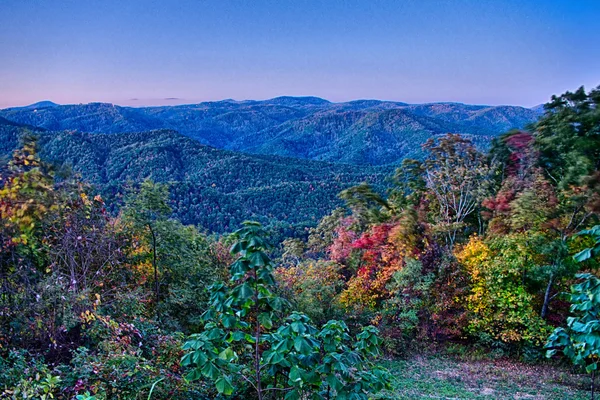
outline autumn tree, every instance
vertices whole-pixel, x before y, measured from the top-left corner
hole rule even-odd
[[[22,329],[15,329],[19,321],[24,321],[24,315],[31,316],[31,306],[36,300],[36,283],[49,272],[45,238],[49,222],[55,215],[59,209],[52,168],[38,158],[36,137],[26,136],[22,147],[15,152],[0,176],[0,340],[26,340],[32,330]],[[20,334],[27,333],[27,337]]]
[[[171,209],[168,204],[168,198],[169,194],[168,187],[164,184],[155,183],[148,179],[141,184],[138,192],[130,196],[123,211],[124,219],[130,223],[134,230],[140,233],[149,245],[151,250],[151,263],[153,272],[154,284],[154,292],[157,317],[160,319],[159,309],[160,297],[160,286],[158,260],[159,256],[157,253],[158,249],[157,243],[160,239],[157,227],[159,223],[167,220],[171,212]]]
[[[534,308],[534,296],[528,290],[524,277],[536,266],[531,249],[521,235],[508,235],[487,242],[478,237],[474,236],[456,252],[457,259],[467,270],[471,283],[470,293],[466,299],[467,308],[473,313],[468,329],[473,336],[489,335],[493,339],[509,343],[527,342],[538,346],[544,338],[548,328]]]
[[[430,139],[423,145],[426,155],[423,166],[426,187],[434,201],[433,222],[434,230],[442,234],[448,247],[452,248],[457,240],[457,235],[460,231],[465,229],[466,219],[478,210],[479,204],[488,195],[492,168],[491,170],[483,154],[476,150],[472,143],[458,135],[449,134],[438,139]]]

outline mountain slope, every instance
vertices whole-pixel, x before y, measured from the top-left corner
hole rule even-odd
[[[428,138],[448,132],[462,132],[470,136],[475,130],[454,122],[443,122],[428,116],[417,116],[405,108],[351,111],[326,111],[314,114],[299,120],[290,121],[279,126],[259,133],[263,142],[253,145],[254,136],[241,137],[242,144],[234,143],[239,148],[243,148],[250,153],[274,154],[311,159],[359,164],[387,164],[396,163],[404,157],[419,157],[421,149],[420,144],[424,143]],[[482,138],[486,141],[491,138],[487,135],[479,135],[477,142]]]
[[[327,161],[377,165],[398,163],[405,157],[419,156],[421,144],[429,138],[450,132],[468,135],[481,147],[487,146],[491,138],[513,128],[522,128],[539,117],[541,111],[511,106],[483,106],[454,103],[439,103],[412,105],[404,103],[374,100],[359,100],[343,103],[334,103],[315,97],[280,97],[259,102],[254,100],[240,101],[228,100],[188,105],[134,108],[102,103],[40,107],[11,108],[0,111],[0,116],[12,121],[41,127],[51,130],[70,130],[94,133],[140,132],[161,129],[175,130],[204,144],[219,148],[259,154],[268,154]]]
[[[355,166],[269,156],[252,156],[205,146],[174,131],[159,130],[146,132],[113,134],[96,134],[62,131],[38,131],[42,158],[57,164],[69,165],[86,180],[96,185],[104,196],[118,203],[126,185],[137,183],[147,178],[171,184],[172,202],[176,216],[186,223],[198,224],[213,232],[226,232],[235,228],[246,219],[259,220],[281,235],[303,234],[305,227],[314,225],[319,219],[341,203],[336,195],[345,188],[367,180],[382,191],[384,179],[391,172],[390,168]],[[1,148],[4,157],[18,145],[20,136],[24,134],[26,127],[0,120],[0,143],[7,144]]]

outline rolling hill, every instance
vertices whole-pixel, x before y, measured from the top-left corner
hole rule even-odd
[[[325,161],[375,165],[396,164],[406,157],[419,157],[421,144],[429,138],[450,132],[463,134],[469,137],[480,147],[485,148],[493,137],[513,128],[523,128],[541,115],[541,110],[512,106],[487,106],[452,103],[411,104],[374,100],[359,100],[342,103],[334,103],[315,97],[279,97],[262,101],[240,101],[228,100],[187,105],[137,108],[98,103],[60,106],[47,101],[29,106],[0,110],[0,117],[19,123],[36,126],[55,131],[63,130],[104,134],[140,132],[165,129],[176,131],[201,143],[218,148],[256,154],[275,155]]]
[[[126,188],[147,178],[170,184],[173,210],[176,216],[185,223],[197,224],[212,232],[227,232],[237,228],[242,221],[249,219],[261,221],[274,232],[275,238],[303,235],[307,227],[315,225],[318,220],[340,204],[337,194],[344,189],[364,181],[369,182],[381,191],[385,190],[385,177],[392,173],[392,168],[348,165],[272,156],[250,155],[209,147],[171,130],[159,130],[144,132],[107,134],[41,130],[19,124],[0,118],[0,155],[6,159],[19,144],[20,137],[27,131],[33,131],[39,138],[41,158],[59,165],[67,166],[98,188],[99,193],[118,205]]]

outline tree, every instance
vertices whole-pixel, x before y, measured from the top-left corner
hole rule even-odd
[[[544,106],[547,111],[543,118],[539,120],[535,127],[536,145],[540,152],[540,164],[544,171],[554,184],[562,188],[566,188],[571,185],[579,186],[585,177],[600,169],[600,86],[587,93],[582,86],[574,92],[567,92],[559,96],[552,96],[551,101]]]
[[[546,113],[535,126],[535,145],[539,153],[539,164],[550,181],[556,188],[556,203],[548,226],[555,234],[555,248],[559,250],[554,260],[550,265],[551,271],[541,315],[545,317],[548,306],[548,297],[553,281],[564,271],[568,271],[567,242],[575,233],[597,218],[600,211],[598,179],[600,173],[600,86],[587,93],[582,86],[574,92],[567,92],[559,96],[553,96],[550,102],[545,105]]]
[[[313,398],[344,398],[367,399],[367,394],[381,389],[386,386],[386,371],[368,361],[378,353],[379,340],[373,327],[364,328],[353,343],[345,323],[332,320],[319,330],[313,326],[307,316],[294,312],[284,317],[288,304],[274,293],[275,283],[272,264],[265,252],[267,245],[262,236],[262,229],[258,223],[248,222],[235,233],[238,240],[232,247],[232,252],[239,256],[231,266],[231,287],[221,283],[211,287],[210,309],[202,316],[205,323],[202,332],[191,336],[183,348],[186,352],[182,360],[182,365],[192,367],[187,379],[207,378],[214,383],[217,391],[223,395],[244,394],[244,385],[261,400],[271,397],[290,399]],[[234,377],[241,377],[241,382],[234,381]]]
[[[486,242],[475,235],[456,253],[456,257],[468,272],[471,283],[471,292],[465,299],[467,307],[473,314],[469,326],[469,331],[475,335],[489,335],[494,339],[509,343],[528,342],[537,346],[544,338],[547,326],[535,311],[533,303],[534,296],[529,292],[524,279],[530,270],[535,266],[527,240],[521,235],[512,234]]]
[[[345,190],[340,193],[339,197],[344,200],[346,205],[352,212],[352,214],[360,224],[379,223],[384,222],[389,219],[389,214],[392,210],[390,204],[377,193],[373,189],[370,185],[363,183],[359,185]]]
[[[406,211],[406,209],[418,207],[426,191],[426,183],[424,179],[424,166],[421,161],[412,159],[406,159],[402,161],[401,166],[396,170],[393,178],[394,186],[390,191],[387,201],[391,210],[393,215],[398,215]]]
[[[274,271],[279,290],[283,297],[291,303],[295,309],[309,316],[314,323],[321,324],[338,317],[342,310],[338,301],[338,297],[345,285],[341,271],[342,267],[334,262],[320,260],[316,261],[310,260],[291,266],[281,266]]]
[[[570,256],[570,243],[575,233],[591,221],[600,209],[594,202],[599,193],[593,178],[580,176],[573,180],[575,176],[571,173],[571,183],[559,184],[548,170],[548,155],[543,153],[551,147],[558,151],[557,143],[564,143],[558,137],[566,134],[560,129],[565,124],[570,125],[564,118],[574,121],[584,117],[572,112],[572,106],[565,105],[560,118],[555,115],[546,115],[537,127],[538,131],[531,133],[520,131],[509,132],[496,142],[492,152],[501,163],[504,178],[500,188],[496,195],[485,200],[482,205],[488,210],[484,214],[490,220],[488,235],[497,237],[514,233],[526,233],[526,238],[536,238],[537,246],[536,259],[539,263],[534,278],[541,283],[540,288],[544,296],[540,314],[543,318],[547,318],[551,302],[558,294],[554,288],[565,278],[571,277],[578,267]],[[572,143],[569,151],[579,151]],[[555,158],[560,158],[558,152]]]
[[[310,228],[307,244],[309,256],[316,258],[326,256],[328,250],[332,244],[335,238],[335,231],[340,226],[341,222],[346,216],[346,211],[342,208],[335,208],[330,214],[325,216],[321,219],[316,227]]]
[[[23,147],[15,151],[12,159],[8,164],[6,171],[0,175],[0,217],[3,221],[4,228],[10,231],[11,238],[9,242],[16,246],[21,245],[25,246],[29,249],[30,255],[35,256],[42,245],[39,241],[43,227],[43,220],[49,214],[58,210],[57,197],[54,185],[54,174],[50,165],[41,161],[38,155],[37,137],[27,136],[24,140]]]
[[[488,194],[492,171],[483,155],[477,151],[470,141],[458,135],[449,134],[439,139],[429,139],[422,147],[427,153],[424,163],[424,177],[427,188],[435,201],[434,226],[445,238],[446,244],[449,248],[453,247],[456,241],[458,232],[465,227],[465,220],[476,211],[480,203]]]
[[[172,211],[168,204],[169,193],[167,185],[153,182],[147,178],[140,186],[139,192],[129,198],[123,212],[126,221],[130,222],[135,230],[142,232],[146,231],[150,233],[150,243],[152,251],[152,256],[151,260],[154,277],[154,287],[157,319],[160,319],[159,305],[160,301],[160,286],[158,266],[157,241],[158,239],[157,224],[166,220]]]

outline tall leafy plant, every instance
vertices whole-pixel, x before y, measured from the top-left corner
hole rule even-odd
[[[567,326],[556,328],[548,340],[546,347],[549,348],[546,356],[551,357],[560,350],[575,365],[583,367],[591,376],[591,396],[594,400],[596,373],[600,365],[600,279],[592,274],[587,273],[575,275],[583,281],[571,287],[571,293],[569,297],[571,304],[570,310],[573,315],[567,319]],[[575,261],[582,262],[598,255],[600,244],[600,226],[595,226],[594,228],[580,232],[581,235],[591,235],[595,240],[593,247],[584,250],[574,255]]]
[[[570,310],[574,316],[567,318],[567,326],[556,328],[549,338],[546,347],[548,348],[547,357],[551,357],[560,350],[575,365],[583,367],[591,376],[591,395],[594,400],[596,371],[598,370],[600,359],[600,279],[590,274],[578,274],[577,277],[583,281],[572,286],[570,297],[571,306]]]
[[[229,285],[222,283],[211,286],[210,308],[203,316],[204,326],[202,332],[192,335],[182,348],[186,351],[181,364],[191,368],[187,378],[191,380],[204,378],[214,383],[216,390],[223,395],[246,394],[253,392],[258,399],[277,398],[293,399],[308,398],[367,399],[368,394],[378,391],[387,386],[387,374],[385,370],[374,365],[371,360],[379,354],[378,346],[380,342],[375,327],[365,327],[355,338],[351,337],[344,322],[332,320],[319,329],[312,325],[310,319],[301,313],[294,312],[284,316],[290,304],[275,294],[275,282],[272,263],[265,252],[268,246],[263,237],[262,227],[258,223],[247,222],[235,234],[237,241],[230,250],[238,257],[230,267],[231,279]]]
[[[156,307],[156,316],[159,321],[160,317],[159,305],[161,296],[158,263],[159,256],[157,252],[159,238],[157,224],[166,221],[171,211],[171,209],[168,204],[169,193],[167,185],[154,182],[148,179],[141,184],[139,192],[129,198],[125,207],[124,212],[125,219],[131,223],[134,229],[140,232],[149,232],[149,236],[147,239],[150,244],[152,251],[152,256],[151,261],[154,277],[154,292]]]

